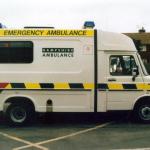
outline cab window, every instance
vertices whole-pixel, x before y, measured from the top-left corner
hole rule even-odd
[[[118,75],[122,76],[123,75],[128,76],[132,76],[132,68],[136,67],[136,63],[134,57],[132,56],[127,56],[123,55],[115,56],[111,55],[113,56],[110,56],[110,75],[116,76],[116,75],[120,76]]]

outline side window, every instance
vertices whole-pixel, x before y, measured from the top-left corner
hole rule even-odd
[[[136,63],[134,57],[132,56],[125,56],[123,55],[113,56],[114,55],[110,56],[110,74],[114,76],[124,75],[128,76],[132,75],[132,68],[136,67]]]
[[[0,41],[0,63],[32,63],[33,59],[33,43],[30,41]]]

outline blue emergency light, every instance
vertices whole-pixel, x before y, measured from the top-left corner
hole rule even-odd
[[[0,24],[0,28],[6,28],[6,26],[1,23]]]
[[[84,28],[94,28],[95,27],[95,23],[92,21],[86,21],[84,24]]]

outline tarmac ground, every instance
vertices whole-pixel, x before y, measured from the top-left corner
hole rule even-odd
[[[150,124],[142,124],[133,122],[128,116],[123,114],[121,115],[112,114],[106,115],[81,114],[47,114],[47,115],[39,117],[34,124],[26,126],[18,127],[13,127],[6,124],[2,117],[0,123],[0,150],[60,150],[115,150],[123,150],[134,149],[139,150],[137,149],[150,150]]]

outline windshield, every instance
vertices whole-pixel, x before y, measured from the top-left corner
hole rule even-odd
[[[137,53],[138,58],[143,72],[144,74],[144,75],[148,76],[149,75],[142,60],[140,55]]]

